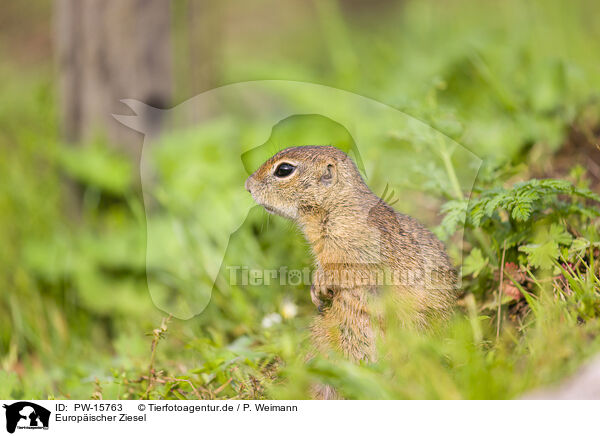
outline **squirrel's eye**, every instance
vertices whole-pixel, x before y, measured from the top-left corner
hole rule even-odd
[[[290,175],[294,171],[296,167],[294,165],[287,163],[280,163],[275,170],[274,175],[281,178]]]

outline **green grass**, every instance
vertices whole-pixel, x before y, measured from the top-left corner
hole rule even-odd
[[[308,140],[303,124],[273,135],[239,116],[217,118],[212,124],[167,135],[154,159],[163,184],[152,192],[159,207],[146,212],[130,161],[100,139],[77,150],[60,140],[54,75],[47,64],[27,72],[6,60],[0,69],[0,248],[0,398],[307,398],[315,380],[332,384],[347,398],[515,398],[534,388],[559,381],[600,350],[599,228],[597,195],[589,191],[589,174],[572,164],[570,173],[554,172],[552,181],[532,181],[535,167],[555,168],[554,153],[564,145],[572,126],[594,135],[600,125],[598,94],[600,87],[597,60],[588,54],[600,52],[600,36],[592,19],[600,11],[592,1],[504,2],[500,3],[419,1],[358,17],[331,0],[316,8],[308,31],[302,14],[291,28],[256,35],[252,42],[267,44],[260,51],[239,39],[222,48],[221,83],[255,79],[287,79],[321,83],[377,99],[427,123],[408,132],[382,130],[383,121],[365,115],[365,134],[372,142],[357,140],[371,186],[380,195],[388,183],[394,188],[398,208],[420,215],[446,242],[455,264],[464,266],[460,303],[452,320],[423,333],[391,326],[379,345],[380,361],[369,366],[316,359],[307,363],[308,326],[315,311],[305,286],[231,285],[225,265],[246,265],[257,268],[302,268],[312,263],[305,242],[289,223],[254,208],[229,240],[218,237],[235,223],[228,204],[251,204],[232,186],[242,186],[246,173],[239,156],[253,146]],[[215,285],[204,272],[173,285],[172,274],[178,266],[167,220],[174,217],[185,223],[190,259],[211,267],[227,248]],[[281,105],[318,100],[320,91],[298,88],[281,97]],[[180,301],[207,307],[190,320],[171,318],[162,309],[187,310]],[[81,211],[74,212],[66,182],[76,183],[83,193]],[[220,204],[209,217],[193,205]],[[192,289],[182,300],[173,299],[173,288]],[[282,321],[266,327],[263,323],[277,313]],[[438,130],[451,138],[432,144]],[[198,230],[207,228],[216,236],[204,239]],[[477,160],[457,143],[484,159],[481,169]],[[152,227],[154,240],[146,241],[146,229]],[[475,187],[468,183],[478,171]]]

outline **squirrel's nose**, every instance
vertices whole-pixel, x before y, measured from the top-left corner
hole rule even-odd
[[[251,177],[247,178],[244,185],[245,189],[249,192],[251,192],[249,185],[250,178]]]

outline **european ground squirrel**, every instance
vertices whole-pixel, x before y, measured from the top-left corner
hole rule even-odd
[[[375,361],[375,331],[370,300],[384,289],[390,289],[400,298],[410,302],[413,321],[424,326],[430,315],[443,318],[448,316],[454,302],[456,274],[441,242],[415,219],[397,212],[369,189],[352,160],[343,151],[331,146],[298,146],[282,150],[269,159],[246,180],[245,186],[256,202],[270,212],[295,221],[311,246],[315,261],[311,297],[321,313],[315,318],[312,328],[312,340],[319,351],[336,350],[355,361]]]

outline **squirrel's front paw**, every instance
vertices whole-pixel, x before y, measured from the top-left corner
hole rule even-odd
[[[332,304],[331,303],[334,294],[335,293],[331,290],[324,289],[326,290],[324,292],[313,284],[311,287],[311,299],[313,303],[317,307],[319,312],[321,313]]]
[[[332,297],[333,299],[334,293],[332,287],[327,285],[324,280],[324,273],[316,271],[313,277],[313,282],[311,286],[311,299],[313,303],[317,308],[321,311],[330,304]]]
[[[310,291],[311,295],[311,299],[313,303],[317,307],[321,306],[323,302],[329,299],[330,299],[329,294],[328,294],[326,289],[322,290],[319,286],[315,286],[315,284],[313,284]]]

